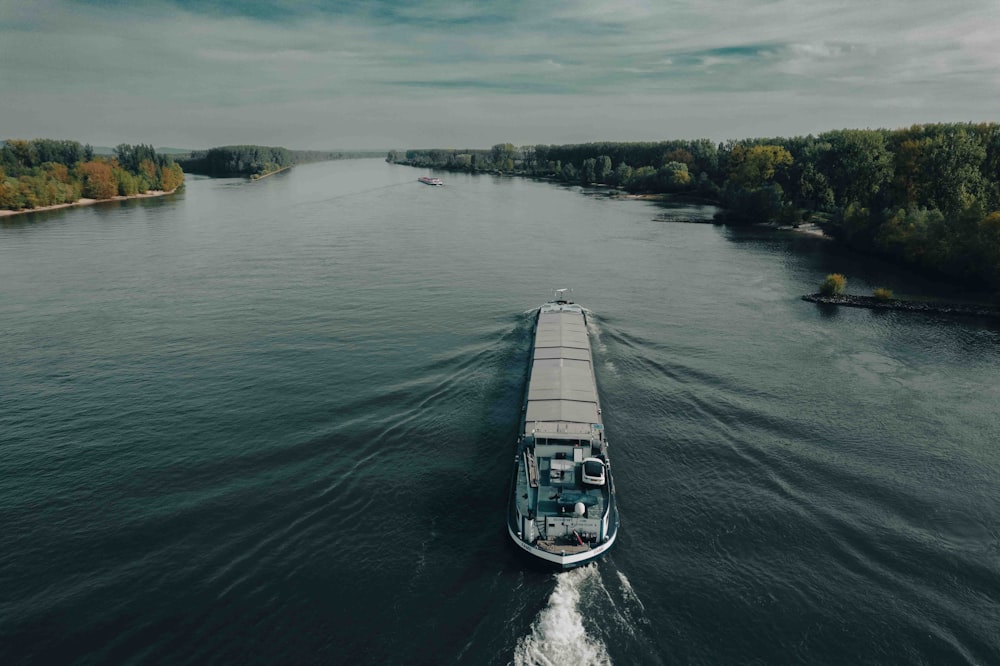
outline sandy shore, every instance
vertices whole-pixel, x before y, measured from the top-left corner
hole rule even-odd
[[[640,194],[622,193],[622,194],[611,195],[620,198],[637,200],[658,201],[668,201],[671,195],[663,194],[654,194],[646,193]]]
[[[274,171],[268,172],[264,174],[258,175],[255,174],[250,176],[250,181],[257,181],[292,168],[293,165],[288,165],[290,166],[283,167]]]
[[[832,237],[826,235],[821,228],[814,224],[810,223],[804,223],[796,227],[779,227],[779,228],[788,230],[803,234],[816,236],[829,239]]]
[[[82,198],[72,203],[67,203],[21,210],[0,210],[0,218],[24,214],[56,210],[72,207],[90,205],[112,201],[119,201],[132,199],[157,197],[172,193],[176,190],[167,191],[157,190],[151,190],[145,193],[129,196],[116,196],[109,199],[96,199]]]

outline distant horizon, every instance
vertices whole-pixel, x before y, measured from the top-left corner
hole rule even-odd
[[[862,130],[887,131],[902,130],[915,126],[949,124],[1000,124],[1000,115],[996,118],[972,119],[943,119],[916,121],[896,125],[884,124],[876,126],[830,126],[809,131],[759,134],[724,135],[695,135],[685,136],[665,134],[660,136],[645,138],[587,138],[583,137],[570,141],[541,140],[521,143],[500,137],[479,143],[441,144],[418,142],[373,148],[365,145],[346,147],[307,146],[254,139],[250,136],[238,141],[217,142],[192,148],[156,144],[140,136],[114,142],[96,143],[76,136],[48,135],[27,135],[23,133],[9,132],[0,137],[0,141],[48,139],[77,141],[84,145],[90,144],[96,151],[112,152],[117,144],[152,144],[157,151],[165,150],[185,153],[232,145],[255,145],[281,147],[298,151],[337,152],[387,152],[393,150],[450,149],[489,150],[494,144],[511,143],[518,147],[541,145],[573,145],[597,143],[654,143],[676,141],[708,140],[716,144],[731,141],[817,136],[829,132],[845,130]]]
[[[180,154],[185,154],[198,151],[204,151],[216,148],[234,145],[254,145],[286,148],[293,151],[314,152],[370,152],[374,153],[391,151],[395,148],[357,148],[353,149],[335,148],[305,148],[285,146],[276,146],[255,142],[240,144],[218,144],[210,146],[193,148],[181,148],[170,146],[154,146],[154,150],[167,154],[175,153]],[[115,146],[99,145],[90,144],[96,154],[109,154],[113,153]],[[34,139],[51,138],[62,139],[66,137],[30,137]],[[0,140],[11,138],[23,138],[21,137],[4,137]],[[149,142],[136,142],[140,144]],[[79,142],[85,145],[86,142]]]
[[[723,143],[728,140],[756,140],[772,138],[783,138],[788,139],[809,136],[817,136],[830,132],[850,130],[875,131],[889,131],[904,130],[917,125],[967,124],[975,125],[984,124],[1000,124],[999,120],[972,120],[968,121],[941,121],[917,123],[896,127],[833,127],[813,133],[781,135],[730,137],[720,140],[704,136],[700,137],[668,137],[646,140],[617,141],[612,139],[596,139],[579,141],[565,144],[556,144],[544,141],[525,144],[512,144],[519,148],[538,145],[576,145],[602,143],[652,143],[694,140],[708,140],[714,143]],[[405,146],[344,148],[280,146],[295,151],[330,152],[358,152],[387,153],[394,150],[459,150],[463,149],[476,150],[488,150],[498,143],[514,143],[506,141],[497,141],[487,145],[442,146],[438,145],[409,145]],[[173,146],[153,146],[156,151],[175,151],[179,153],[186,153],[233,145],[254,145],[280,147],[273,144],[250,141],[239,144],[217,144],[193,148],[181,148]],[[78,141],[82,144],[88,143],[71,137],[11,137],[0,137],[0,141],[8,139],[62,139]],[[102,154],[113,152],[114,146],[91,144],[92,148]],[[144,140],[134,143],[149,143]]]
[[[655,143],[676,141],[707,140],[717,144],[730,140],[757,140],[773,138],[789,139],[808,136],[817,136],[830,132],[849,130],[876,131],[889,131],[904,130],[914,126],[952,124],[1000,124],[999,120],[969,120],[967,121],[935,121],[916,123],[895,127],[834,127],[804,134],[796,134],[728,137],[720,140],[706,136],[694,137],[663,137],[655,139],[618,140],[610,139],[594,139],[563,143],[544,141],[522,144],[506,141],[495,141],[487,145],[465,145],[459,146],[425,145],[418,144],[402,146],[342,148],[288,146],[257,141],[245,141],[241,143],[216,143],[212,145],[193,148],[182,148],[174,146],[153,146],[157,152],[183,154],[221,147],[239,145],[251,145],[280,147],[295,151],[318,152],[356,152],[387,153],[394,150],[487,150],[499,143],[511,143],[519,148],[540,145],[576,145],[606,143]],[[90,145],[97,155],[113,154],[115,147],[121,143],[142,144],[150,144],[149,140],[120,141],[113,145],[97,145],[74,137],[58,136],[0,136],[0,141],[47,139],[76,141],[83,145]]]

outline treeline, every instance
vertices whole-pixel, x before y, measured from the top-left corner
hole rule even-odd
[[[281,147],[273,147],[253,145],[236,145],[211,148],[205,151],[194,151],[189,156],[176,158],[186,172],[219,177],[244,177],[257,178],[297,164],[342,159],[349,159],[380,156],[384,153],[373,151],[317,151],[291,150]]]
[[[773,223],[795,225],[811,220],[856,248],[885,255],[923,269],[1000,288],[1000,124],[923,124],[899,130],[840,130],[802,137],[739,140],[716,144],[708,140],[533,146],[496,145],[491,150],[409,150],[402,156],[392,151],[386,159],[422,167],[507,173],[549,178],[586,185],[601,184],[635,193],[687,193],[711,199],[724,208],[723,220],[736,223]]]
[[[299,163],[352,159],[378,158],[384,156],[386,152],[379,150],[328,151],[314,151],[292,150],[293,158]]]
[[[206,151],[196,151],[186,158],[177,158],[186,172],[220,177],[225,176],[239,176],[258,177],[290,166],[294,163],[291,151],[285,148],[251,145],[236,145],[211,148]]]
[[[183,183],[182,168],[167,156],[157,154],[151,146],[122,144],[116,147],[112,156],[95,156],[92,147],[75,141],[46,139],[24,140],[9,139],[0,143],[0,209],[21,210],[74,202],[82,198],[107,199],[117,196],[129,196],[154,190],[172,191]]]

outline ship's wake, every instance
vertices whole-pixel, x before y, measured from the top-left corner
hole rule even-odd
[[[557,575],[557,583],[548,603],[535,620],[528,635],[520,639],[516,648],[513,663],[518,666],[541,665],[545,666],[576,665],[606,665],[611,664],[604,641],[588,632],[581,609],[581,600],[591,596],[603,587],[597,566],[588,566]]]

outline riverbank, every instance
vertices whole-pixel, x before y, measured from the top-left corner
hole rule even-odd
[[[632,200],[665,203],[671,202],[715,206],[721,211],[725,206],[718,200],[686,192],[676,193],[631,193],[615,187],[601,184],[583,186],[585,192],[606,189],[602,196],[618,200]],[[796,225],[781,225],[774,223],[759,222],[761,223],[743,224],[737,226],[757,226],[833,240],[833,237],[824,232],[821,226],[813,222],[806,222]],[[693,219],[677,221],[699,224],[729,224],[723,219]],[[548,177],[527,176],[533,179],[554,182],[558,182],[556,178]],[[513,176],[519,176],[523,174],[509,174]]]
[[[117,196],[106,199],[100,199],[82,198],[74,202],[33,208],[20,210],[0,210],[0,218],[4,218],[23,214],[52,211],[67,208],[92,205],[107,202],[133,199],[158,197],[174,193],[176,188],[168,191],[160,190],[151,190],[147,192],[134,195],[124,196]]]
[[[291,169],[293,165],[289,165],[278,169],[261,174],[253,174],[249,177],[251,181],[257,181],[268,177],[286,170]]]
[[[880,299],[873,296],[837,295],[829,296],[816,293],[801,296],[802,300],[819,304],[852,307],[857,307],[881,310],[889,310],[950,315],[1000,318],[1000,306],[981,304],[931,301],[917,301],[897,299]]]

